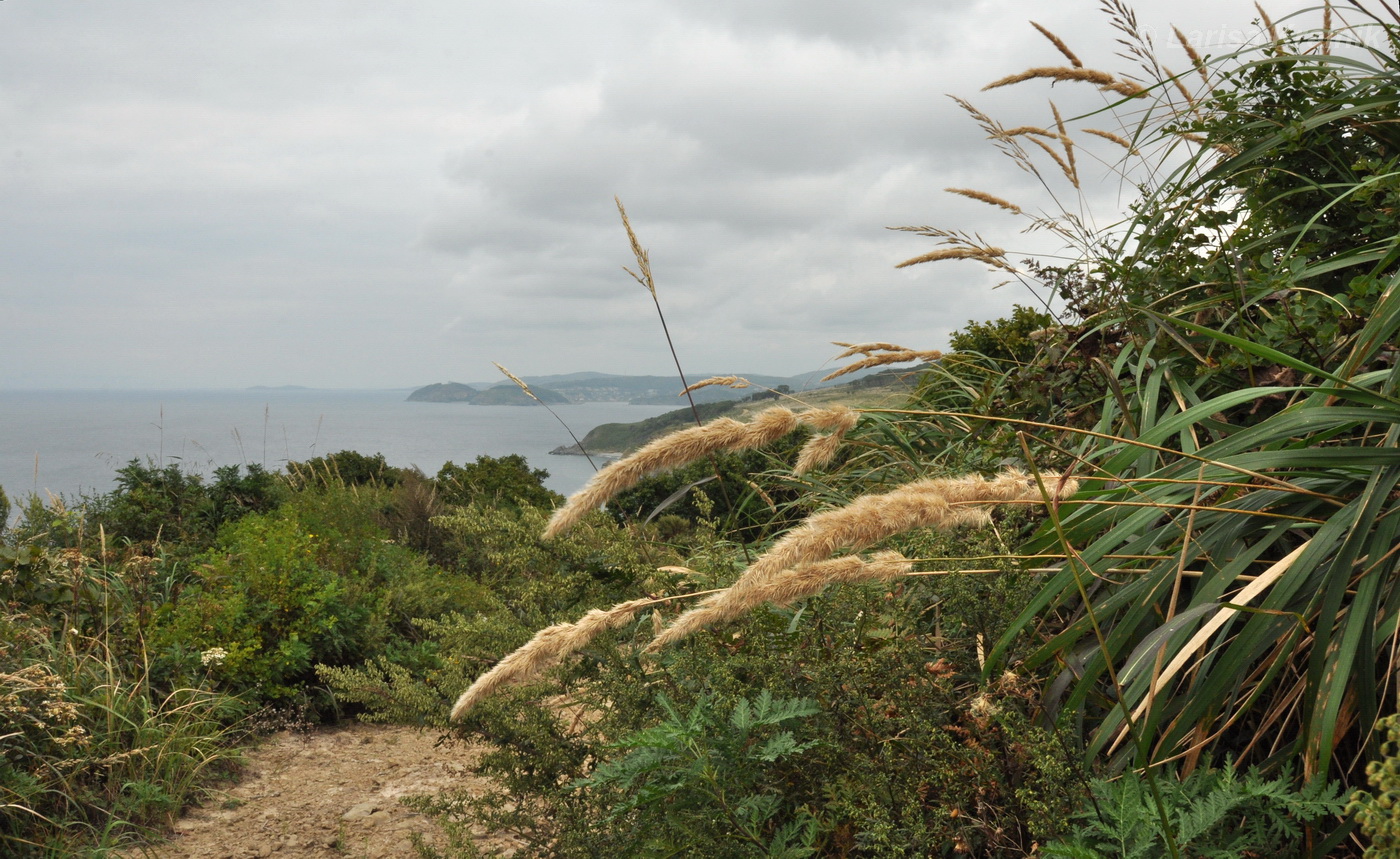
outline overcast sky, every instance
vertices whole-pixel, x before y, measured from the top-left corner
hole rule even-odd
[[[671,363],[649,296],[620,267],[634,264],[612,198],[619,195],[651,256],[661,302],[687,372],[791,374],[819,367],[838,350],[830,341],[881,340],[934,349],[967,320],[992,318],[1033,296],[970,261],[893,269],[894,263],[934,248],[932,240],[884,228],[914,223],[973,230],[1012,252],[1047,249],[1012,216],[940,190],[971,185],[1035,208],[1050,199],[992,147],[946,94],[960,94],[1009,124],[1050,124],[1048,97],[1068,112],[1105,103],[1090,87],[1036,82],[982,94],[983,84],[1029,66],[1062,64],[1056,49],[1026,23],[1032,17],[1063,37],[1090,66],[1127,70],[1096,0],[939,2],[803,0],[402,0],[203,1],[0,0],[0,388],[403,387],[494,378],[493,360],[522,375],[566,372],[667,373]],[[1223,53],[1257,32],[1252,4],[1238,0],[1152,0],[1137,5],[1140,24],[1180,69],[1187,65],[1167,26],[1174,22],[1206,53]],[[1090,216],[1110,222],[1125,198],[1088,143],[1081,164]],[[1266,3],[1275,18],[1308,4]]]

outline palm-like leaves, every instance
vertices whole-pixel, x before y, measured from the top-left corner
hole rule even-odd
[[[1400,246],[1392,218],[1399,195],[1400,135],[1393,120],[1400,102],[1393,51],[1356,49],[1348,56],[1273,53],[1252,62],[1239,57],[1199,128],[1220,144],[1184,165],[1142,209],[1117,259],[1095,261],[1102,273],[1128,285],[1129,307],[1090,321],[1123,332],[1123,348],[1102,364],[1111,390],[1101,403],[1099,426],[1074,451],[1081,474],[1100,478],[1059,510],[1030,552],[1059,552],[1068,557],[991,656],[1005,659],[1017,634],[1033,629],[1041,642],[1027,661],[1060,670],[1047,692],[1050,701],[1084,720],[1088,753],[1137,767],[1224,749],[1261,760],[1301,756],[1306,777],[1354,773],[1378,713],[1395,705],[1396,619],[1400,612],[1400,395],[1394,343],[1400,338]],[[1164,132],[1182,131],[1174,118]]]

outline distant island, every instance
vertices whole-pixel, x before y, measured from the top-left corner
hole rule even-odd
[[[531,406],[541,404],[565,404],[571,401],[552,389],[531,387],[531,392],[539,399],[532,398],[516,385],[511,383],[502,383],[482,390],[462,383],[448,382],[433,384],[414,390],[406,399],[412,402],[465,403],[476,405],[508,405]]]
[[[599,402],[623,402],[635,405],[682,405],[688,401],[680,395],[685,387],[678,376],[634,376],[587,372],[568,374],[524,377],[532,392],[547,404]],[[508,382],[467,384],[447,381],[415,389],[408,397],[409,401],[477,404],[482,405],[531,405],[536,404],[516,386]],[[741,401],[761,391],[805,391],[825,388],[838,383],[823,383],[820,378],[827,372],[820,370],[788,377],[759,374],[743,375],[752,385],[743,389],[715,385],[693,391],[694,400],[697,404]],[[691,384],[719,374],[686,374]]]

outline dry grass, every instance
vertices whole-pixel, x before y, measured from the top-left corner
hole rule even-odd
[[[1103,130],[1087,128],[1083,129],[1084,133],[1103,138],[1117,144],[1125,149],[1131,154],[1138,154],[1138,151],[1131,141],[1117,134]]]
[[[1069,48],[1061,39],[1048,29],[1034,21],[1030,21],[1031,26],[1033,27],[1050,41],[1071,63],[1074,68],[1083,68],[1083,63]]]
[[[711,386],[724,386],[736,389],[742,389],[750,387],[750,381],[737,376],[731,375],[727,376],[712,377],[687,386],[678,396],[682,396],[699,389]]]
[[[1042,500],[1037,482],[1020,472],[1009,471],[989,480],[979,476],[928,479],[914,482],[887,493],[862,496],[845,507],[816,514],[778,540],[769,551],[755,561],[734,584],[683,614],[647,648],[654,652],[713,624],[730,621],[771,600],[781,589],[786,573],[826,560],[841,549],[859,551],[895,535],[921,528],[949,528],[988,522],[990,505]],[[1071,494],[1077,489],[1077,482],[1050,475],[1045,478],[1060,498]]]
[[[452,720],[458,720],[481,699],[490,695],[502,686],[527,682],[560,662],[564,657],[581,649],[604,631],[622,626],[631,621],[637,613],[657,603],[651,599],[639,599],[622,603],[606,610],[592,610],[577,622],[556,624],[539,631],[530,641],[510,654],[481,676],[458,698],[450,714]]]
[[[728,418],[720,418],[702,426],[684,429],[656,439],[634,453],[603,468],[578,492],[553,514],[544,532],[544,538],[552,538],[569,529],[588,513],[651,474],[676,468],[716,452],[754,449],[773,442],[804,424],[818,430],[831,430],[836,444],[858,421],[858,412],[843,405],[824,409],[816,409],[798,414],[784,407],[770,407],[757,414],[747,424]],[[808,457],[814,467],[830,460],[821,458],[817,450]]]
[[[947,192],[965,197],[999,207],[1014,214],[1022,214],[1022,209],[1018,206],[992,194],[974,189],[960,188],[950,188],[943,189]]]
[[[1056,81],[1078,81],[1096,84],[1103,90],[1116,92],[1127,97],[1140,95],[1143,91],[1142,87],[1132,82],[1117,77],[1109,73],[1097,70],[1058,66],[1060,67],[1036,67],[1000,79],[984,87],[984,91],[1002,87],[1034,79],[1048,79]]]
[[[965,246],[944,248],[914,257],[897,264],[896,269],[924,263],[952,259],[970,259],[980,261],[998,268],[1012,270],[1012,266],[1005,261],[1005,252],[1002,248],[987,246]],[[1042,143],[1038,138],[1029,138],[1036,143]]]
[[[690,596],[704,599],[663,630],[657,613],[652,615],[654,637],[647,649],[652,653],[704,628],[736,618],[763,604],[783,605],[814,595],[829,585],[887,580],[913,574],[914,562],[893,550],[877,552],[868,560],[853,554],[832,558],[842,548],[856,553],[892,536],[923,527],[946,528],[987,523],[991,505],[1043,501],[1037,481],[1023,473],[1010,470],[990,479],[977,476],[927,479],[911,483],[887,493],[862,496],[848,506],[816,514],[781,538],[727,589]],[[588,612],[579,621],[548,626],[477,679],[458,697],[450,716],[455,721],[503,686],[529,682],[606,631],[631,623],[640,612],[676,598],[643,598]],[[1075,493],[1077,481],[1047,473],[1041,477],[1058,499]],[[842,409],[831,409],[819,418],[839,429],[848,419]],[[691,572],[683,568],[667,567],[670,571]]]
[[[868,368],[885,365],[915,361],[939,361],[943,356],[939,350],[902,350],[869,355],[854,363],[841,368],[823,377],[822,381],[826,381]]]

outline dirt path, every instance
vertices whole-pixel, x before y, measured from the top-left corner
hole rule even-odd
[[[430,818],[406,808],[399,800],[402,796],[434,793],[445,788],[484,786],[484,779],[472,774],[480,749],[458,745],[435,747],[438,733],[394,726],[356,725],[301,734],[285,732],[275,735],[249,753],[243,779],[177,822],[169,841],[127,855],[155,859],[248,859],[265,856],[280,859],[374,859],[415,856],[409,837],[416,832],[437,847],[443,843],[442,833]],[[484,852],[507,856],[514,852],[510,839],[482,834],[477,844]]]

